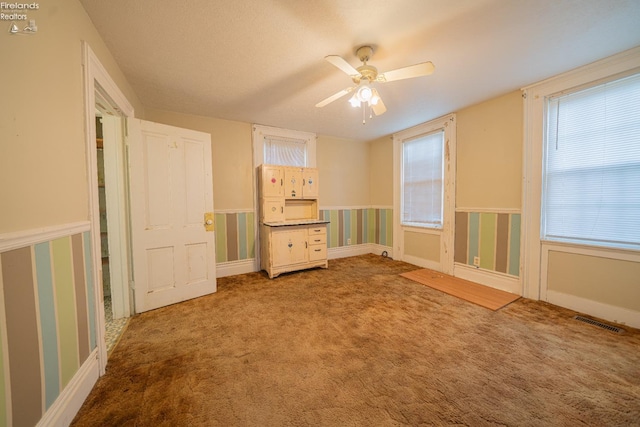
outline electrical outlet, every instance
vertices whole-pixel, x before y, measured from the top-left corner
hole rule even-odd
[[[479,267],[480,263],[480,258],[476,256],[474,256],[473,263],[474,266]]]
[[[349,237],[347,240],[347,245],[351,245],[351,240]]]

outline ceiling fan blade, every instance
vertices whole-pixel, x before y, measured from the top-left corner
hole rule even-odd
[[[435,69],[434,65],[430,62],[425,62],[389,71],[379,74],[377,80],[381,82],[387,82],[423,76],[429,75],[433,73]]]
[[[329,55],[324,58],[333,65],[341,70],[350,76],[359,75],[359,72],[345,60],[341,57],[337,55]]]
[[[351,87],[342,90],[331,96],[321,101],[315,105],[316,107],[320,108],[338,99],[351,92],[355,89],[355,87]]]
[[[373,96],[375,96],[379,99],[375,105],[371,105],[371,108],[377,117],[385,113],[387,109],[382,100],[379,94],[375,88],[371,91],[373,92]]]

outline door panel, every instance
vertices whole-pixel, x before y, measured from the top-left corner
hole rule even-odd
[[[134,119],[129,121],[130,183],[132,239],[136,312],[142,312],[207,294],[216,291],[214,233],[206,231],[204,225],[204,212],[213,212],[213,201],[210,135],[189,130]]]

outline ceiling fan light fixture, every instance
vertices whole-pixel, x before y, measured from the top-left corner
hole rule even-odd
[[[356,95],[358,99],[362,102],[369,102],[372,97],[373,93],[371,88],[367,85],[361,85],[356,92]]]
[[[349,100],[350,105],[355,108],[360,106],[361,105],[361,101],[358,98],[357,93],[353,95]]]
[[[374,115],[379,116],[385,113],[387,109],[377,90],[371,83],[376,82],[376,86],[382,83],[425,76],[432,74],[435,68],[431,62],[424,62],[388,71],[384,73],[378,73],[377,67],[367,64],[373,53],[372,46],[367,45],[357,48],[356,55],[363,65],[355,68],[339,55],[329,55],[325,57],[328,62],[348,75],[355,85],[340,91],[316,104],[316,107],[323,107],[349,93],[354,92],[348,102],[355,108],[359,107],[363,108],[363,124],[366,124],[366,110],[368,105],[370,118]]]

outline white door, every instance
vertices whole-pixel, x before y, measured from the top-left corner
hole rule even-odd
[[[135,309],[138,313],[216,292],[215,249],[213,227],[213,197],[210,134],[134,119],[129,119],[128,124],[128,133],[133,266]]]

